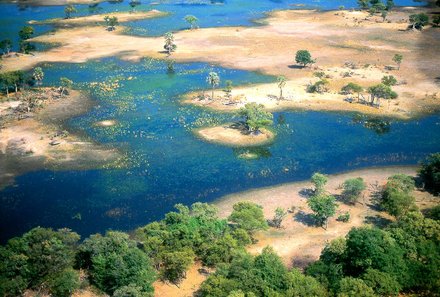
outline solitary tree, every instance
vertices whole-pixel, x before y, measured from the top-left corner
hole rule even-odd
[[[378,106],[380,106],[380,99],[394,99],[398,97],[397,93],[392,90],[390,86],[389,86],[382,83],[368,88],[368,92],[370,93],[371,99],[370,103],[373,105],[375,100],[376,100]]]
[[[27,40],[32,37],[33,33],[34,35],[34,31],[33,27],[29,26],[24,26],[19,32],[19,51],[23,53],[30,53],[28,52],[34,48],[34,47],[29,44],[26,40]]]
[[[328,219],[334,215],[336,211],[337,205],[333,196],[329,195],[322,194],[318,194],[313,196],[307,201],[308,205],[314,213],[315,219],[318,225],[323,227],[327,230],[328,223]]]
[[[60,80],[60,94],[63,95],[67,92],[67,89],[71,88],[73,84],[73,81],[65,77],[61,77]]]
[[[72,5],[70,4],[66,6],[64,10],[65,14],[65,18],[68,19],[72,16],[70,15],[77,12],[76,8]]]
[[[433,23],[435,27],[439,27],[440,25],[440,15],[436,15],[438,16],[434,16],[432,20]]]
[[[429,156],[425,161],[423,161],[420,169],[419,174],[424,184],[427,189],[432,191],[436,195],[440,194],[440,153],[434,153]]]
[[[325,184],[327,183],[328,179],[326,175],[322,174],[317,172],[318,173],[314,173],[311,178],[311,181],[315,188],[314,191],[315,195],[319,195],[319,194],[323,193]]]
[[[167,52],[167,53],[169,57],[173,51],[174,52],[175,51],[177,47],[175,43],[174,42],[174,36],[171,31],[164,34],[165,41],[164,48]]]
[[[303,67],[305,67],[309,64],[312,64],[316,62],[314,61],[316,60],[312,59],[310,52],[307,50],[298,50],[296,54],[295,59],[296,63],[303,65]]]
[[[214,98],[214,91],[215,87],[219,85],[220,83],[220,79],[217,73],[211,71],[206,78],[206,82],[211,86],[212,95],[211,96],[212,101]]]
[[[0,48],[2,49],[3,53],[4,54],[8,55],[12,47],[12,41],[9,39],[5,39],[0,42]]]
[[[273,124],[273,115],[269,112],[265,111],[263,105],[259,105],[253,102],[251,103],[247,103],[244,107],[240,109],[239,114],[244,117],[247,128],[249,132],[258,132],[261,127],[267,126]]]
[[[270,220],[270,225],[276,228],[280,228],[282,223],[282,222],[287,215],[287,211],[280,207],[277,207],[275,211],[275,214],[272,220]]]
[[[231,80],[226,80],[225,83],[225,88],[223,90],[224,94],[225,92],[225,97],[229,99],[231,99],[232,93],[231,95],[232,91],[232,88],[233,84]]]
[[[422,30],[424,26],[426,26],[429,22],[429,16],[424,13],[420,13],[418,14],[414,14],[409,16],[410,27],[413,29]]]
[[[108,31],[112,31],[116,29],[114,28],[119,24],[116,16],[106,16],[105,15],[104,20],[106,24],[107,28]]]
[[[284,76],[278,76],[277,79],[278,87],[280,90],[279,100],[283,99],[283,89],[286,84],[286,77]]]
[[[388,76],[384,76],[381,81],[384,85],[389,86],[393,86],[397,84],[397,80],[394,76],[390,75]]]
[[[186,15],[184,18],[185,21],[190,25],[191,29],[195,29],[198,28],[197,22],[198,24],[198,18],[192,15]]]
[[[36,67],[33,72],[32,76],[36,82],[37,85],[39,85],[41,84],[43,79],[44,79],[44,73],[41,67]]]
[[[359,177],[360,178],[356,178],[348,179],[343,183],[343,192],[342,194],[346,202],[354,204],[355,203],[356,203],[360,196],[362,192],[366,189],[366,185],[363,179]]]
[[[398,70],[400,70],[400,66],[402,62],[403,58],[403,55],[399,54],[395,54],[393,57],[393,63],[394,61],[397,65],[398,63]]]
[[[360,94],[363,90],[363,87],[355,83],[349,82],[351,83],[349,83],[340,89],[343,94],[348,94],[357,93],[358,103],[360,99]]]

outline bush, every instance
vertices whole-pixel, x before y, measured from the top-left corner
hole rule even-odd
[[[49,284],[51,295],[58,297],[67,297],[71,296],[75,290],[79,289],[80,285],[80,281],[79,272],[70,268],[69,268],[54,276],[54,278],[50,280]]]
[[[347,179],[343,184],[343,190],[342,194],[344,198],[345,201],[349,203],[355,204],[364,190],[366,189],[366,185],[363,179],[359,177],[357,178]]]
[[[382,296],[398,296],[400,290],[400,286],[396,279],[390,275],[381,271],[373,269],[368,269],[362,277],[363,281],[371,288],[372,288],[377,295]]]
[[[238,227],[243,229],[251,233],[259,230],[264,229],[262,230],[269,228],[263,214],[263,210],[261,206],[251,202],[246,202],[242,201],[244,202],[239,202],[233,205],[233,210],[229,218],[230,221],[236,223]]]
[[[409,211],[417,209],[415,202],[415,198],[410,194],[413,190],[415,186],[414,180],[410,177],[406,175],[402,174],[397,174],[389,178],[387,183],[382,194],[382,199],[380,205],[383,209],[395,217],[399,217],[409,212]]]
[[[314,173],[311,178],[311,181],[315,188],[314,190],[315,194],[319,194],[323,192],[324,191],[324,187],[328,180],[327,176],[323,174],[316,172],[318,173]]]
[[[368,287],[365,283],[365,282],[360,279],[358,279],[350,277],[345,277],[347,278],[343,278],[340,282],[340,286],[339,291],[336,297],[376,297],[372,288]]]
[[[419,172],[419,175],[422,180],[424,184],[425,188],[431,191],[436,195],[440,195],[440,153],[434,153],[429,156],[422,164],[421,168]]]
[[[350,219],[350,213],[348,212],[346,212],[338,216],[337,221],[345,222],[345,223],[349,221]]]

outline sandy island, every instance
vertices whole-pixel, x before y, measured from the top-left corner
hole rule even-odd
[[[21,6],[62,6],[70,4],[97,4],[105,1],[107,0],[3,0],[0,2],[9,3],[14,3]]]
[[[371,17],[365,11],[298,11],[294,10],[273,12],[260,21],[263,25],[258,27],[226,27],[179,31],[174,34],[178,50],[170,57],[178,62],[203,61],[237,69],[257,71],[275,76],[284,75],[288,81],[284,91],[284,100],[276,100],[279,92],[276,84],[255,85],[235,88],[232,93],[242,101],[238,104],[225,105],[213,99],[212,108],[225,110],[238,108],[246,102],[257,101],[270,109],[293,108],[350,111],[407,118],[437,111],[440,105],[440,86],[438,82],[438,70],[440,66],[437,49],[440,45],[440,29],[427,26],[422,32],[407,30],[409,14],[420,12],[435,13],[438,9],[405,7],[395,9],[389,13],[385,22],[378,16]],[[99,26],[86,26],[59,30],[54,33],[36,37],[31,40],[37,42],[58,43],[62,45],[44,52],[3,59],[3,71],[18,69],[28,69],[42,62],[82,62],[92,59],[118,55],[123,59],[137,61],[143,57],[165,58],[162,37],[152,38],[123,35],[124,28],[120,26],[112,33]],[[345,97],[338,94],[341,87],[348,82],[356,82],[366,87],[378,83],[382,77],[388,74],[394,75],[400,83],[394,87],[400,98],[389,103],[383,102],[381,108],[342,101]],[[312,73],[316,71],[321,71],[329,75],[329,91],[323,94],[310,94],[305,92],[306,85],[316,80]],[[294,64],[294,53],[300,49],[308,49],[318,61],[313,67],[301,68]],[[400,70],[386,70],[386,65],[393,65],[392,58],[396,53],[403,54],[404,59]],[[208,104],[190,98],[191,103],[205,106]]]
[[[41,21],[29,21],[29,24],[34,24],[39,25],[46,24],[50,24],[58,26],[77,25],[87,26],[90,25],[100,25],[105,24],[104,17],[106,16],[113,17],[111,16],[117,17],[119,23],[127,22],[151,18],[162,17],[168,15],[168,13],[155,10],[151,10],[149,11],[120,12],[115,12],[104,14],[99,14],[87,16],[78,17],[74,17],[67,19],[58,18]]]
[[[274,133],[266,129],[260,129],[260,133],[257,134],[253,133],[245,133],[243,130],[236,127],[232,124],[226,124],[226,125],[211,127],[203,128],[195,130],[196,135],[205,140],[210,142],[236,147],[243,147],[256,146],[264,144],[269,142],[273,140],[275,136]]]
[[[18,120],[11,108],[17,108],[21,103],[11,95],[8,102],[4,97],[0,104],[0,119],[6,119],[0,127],[0,172],[0,188],[12,183],[15,176],[31,171],[41,169],[61,170],[70,169],[80,170],[105,166],[117,161],[121,156],[115,149],[102,146],[66,131],[63,125],[64,120],[83,113],[92,105],[92,101],[86,96],[78,91],[72,90],[69,95],[54,100],[53,94],[58,92],[47,88],[44,92],[48,99],[41,102],[42,107],[20,116]]]

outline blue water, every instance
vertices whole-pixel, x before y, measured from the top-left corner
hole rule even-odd
[[[279,112],[274,114],[277,137],[273,143],[257,148],[238,149],[202,142],[191,131],[197,127],[236,120],[235,116],[180,104],[179,94],[207,88],[205,78],[209,70],[218,72],[222,81],[232,80],[234,85],[269,82],[275,79],[258,73],[223,68],[203,63],[175,64],[175,74],[168,73],[166,62],[148,59],[135,63],[125,62],[114,57],[80,64],[44,64],[45,85],[57,85],[60,76],[67,76],[75,82],[75,87],[89,93],[96,101],[96,105],[84,115],[68,120],[65,124],[70,130],[103,144],[119,149],[123,158],[123,167],[119,169],[106,169],[63,171],[40,170],[17,177],[16,184],[0,192],[0,240],[4,240],[36,226],[69,227],[83,235],[103,231],[110,228],[128,230],[160,218],[177,203],[189,204],[198,201],[211,201],[225,194],[253,188],[306,179],[314,172],[334,173],[347,170],[371,166],[415,164],[427,155],[440,149],[440,116],[436,115],[412,121],[392,121],[389,132],[381,133],[367,128],[353,120],[353,114],[310,112]],[[137,28],[132,31],[153,34],[186,27],[181,21],[184,14],[200,12],[201,26],[231,25],[251,25],[252,19],[271,9],[284,8],[295,1],[260,1],[252,8],[248,1],[227,1],[223,4],[189,5],[171,3],[159,5],[155,8],[174,13],[165,18],[133,23]],[[5,5],[10,11],[9,16],[0,18],[1,22],[17,24],[21,20],[63,16],[61,7],[38,7],[19,11],[12,5]],[[342,4],[348,7],[353,1],[324,1],[311,3],[322,8],[333,8]],[[108,128],[99,128],[93,123],[107,119],[115,119],[118,125]],[[261,157],[254,160],[243,160],[239,155],[245,151],[256,152]],[[128,9],[128,4],[102,4],[103,9]],[[102,85],[115,87],[110,91],[103,90]],[[86,6],[81,13],[88,13]]]

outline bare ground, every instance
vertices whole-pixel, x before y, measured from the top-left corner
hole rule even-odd
[[[256,134],[252,133],[246,133],[240,129],[229,124],[225,125],[212,127],[203,128],[195,130],[196,135],[207,141],[231,146],[238,147],[245,146],[243,147],[255,146],[263,144],[268,142],[272,140],[275,136],[272,132],[266,129],[260,129],[260,133]]]

